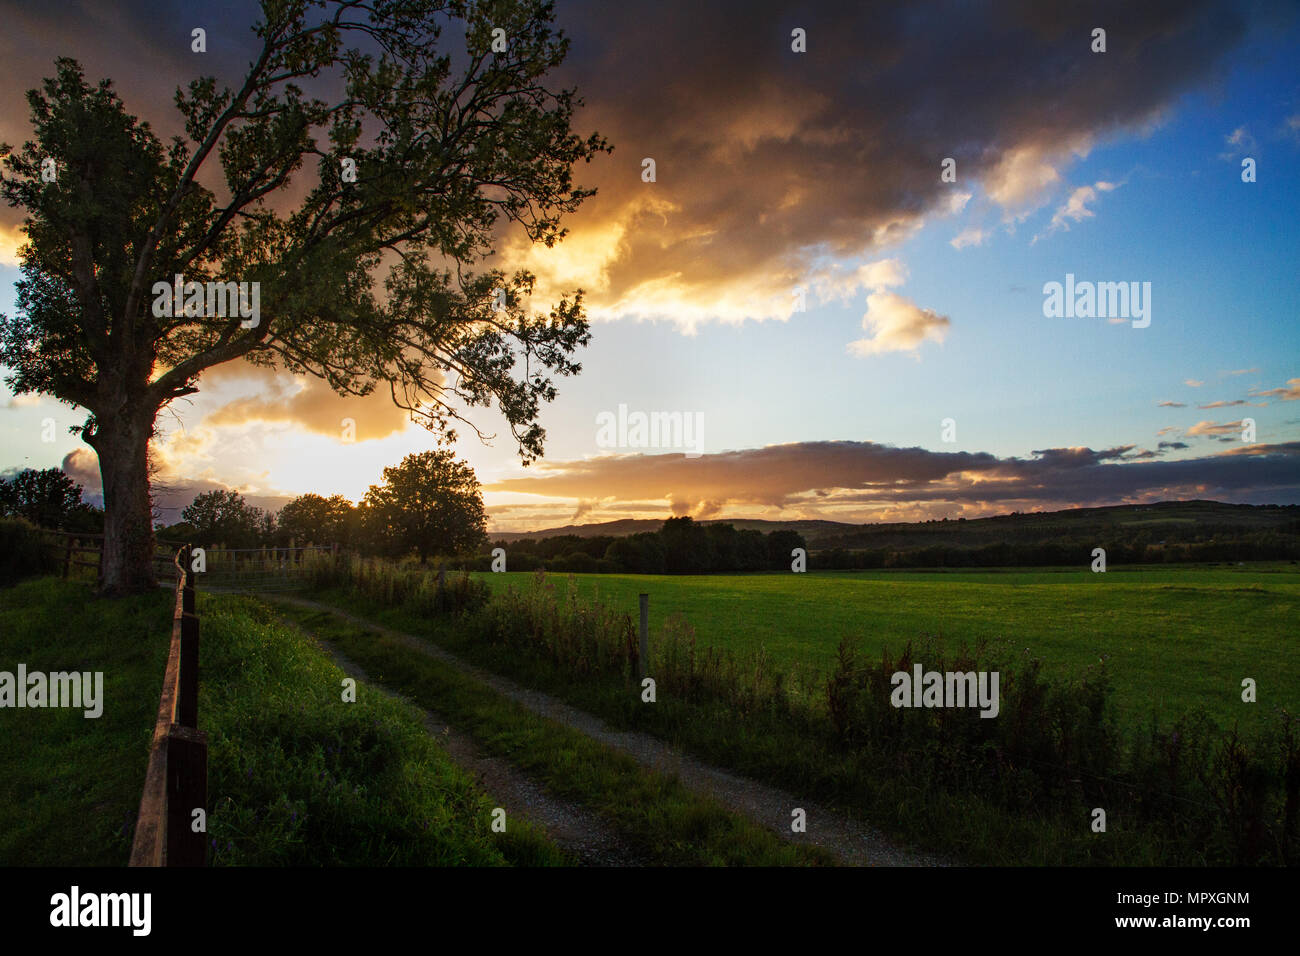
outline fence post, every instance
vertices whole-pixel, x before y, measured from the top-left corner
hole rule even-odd
[[[62,577],[66,580],[69,576],[71,559],[74,545],[74,539],[70,536],[65,540],[67,541],[62,572]]]
[[[648,607],[649,597],[648,593],[640,593],[639,598],[640,613],[639,632],[639,646],[640,650],[639,661],[640,678],[644,679],[647,675],[648,669],[648,651],[649,647],[648,628]]]
[[[206,860],[206,831],[194,832],[194,809],[203,809],[206,817],[207,777],[207,734],[194,728],[171,724],[165,741],[167,774],[166,853],[165,866],[203,866]]]
[[[192,615],[196,614],[195,573],[192,569],[192,545],[185,545],[181,552],[183,565],[182,610],[184,614]]]
[[[197,728],[197,703],[199,679],[199,619],[194,613],[182,613],[181,625],[180,671],[177,713],[177,722],[185,727]]]

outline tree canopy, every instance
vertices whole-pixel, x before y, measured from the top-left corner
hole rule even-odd
[[[0,477],[0,516],[15,516],[22,517],[41,527],[54,530],[92,531],[97,528],[98,511],[82,501],[83,488],[59,468],[49,468],[44,470],[24,469],[9,477]]]
[[[423,563],[433,554],[452,555],[470,553],[485,539],[486,517],[478,482],[472,469],[447,450],[433,450],[406,456],[398,466],[384,468],[382,483],[369,488],[362,503],[363,519],[372,538],[392,554],[417,553]]]

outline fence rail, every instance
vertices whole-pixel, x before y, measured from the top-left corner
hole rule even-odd
[[[189,546],[179,549],[174,560],[177,576],[172,635],[129,866],[202,866],[206,860],[207,735],[197,728],[199,665],[199,627]],[[196,811],[202,811],[204,827],[196,829]]]
[[[228,548],[221,546],[204,549],[206,567],[203,572],[206,591],[279,591],[300,589],[306,586],[308,574],[307,557],[313,553],[338,554],[338,544],[296,546],[291,542],[288,547]],[[41,529],[46,545],[60,566],[63,578],[71,577],[74,569],[82,568],[95,571],[97,582],[102,583],[103,533],[69,532]],[[177,550],[183,542],[160,541],[153,559],[160,578],[173,566]]]

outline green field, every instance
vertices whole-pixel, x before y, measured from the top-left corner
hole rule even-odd
[[[1154,711],[1165,717],[1202,707],[1226,726],[1237,719],[1247,729],[1278,705],[1293,709],[1300,704],[1300,569],[1294,564],[1215,568],[1114,568],[1101,575],[1087,570],[887,571],[712,575],[551,575],[558,585],[573,576],[583,597],[595,596],[636,616],[638,592],[649,593],[652,636],[674,612],[682,615],[695,630],[698,642],[750,653],[762,647],[774,661],[823,671],[831,667],[841,637],[858,638],[869,653],[935,635],[946,644],[999,642],[1042,659],[1049,674],[1072,674],[1107,655],[1121,717],[1131,725]],[[476,574],[496,589],[531,586],[533,573]],[[1258,681],[1258,704],[1241,703],[1241,680],[1247,676]]]

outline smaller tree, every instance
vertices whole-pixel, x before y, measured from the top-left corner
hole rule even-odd
[[[316,494],[308,493],[295,498],[282,507],[278,515],[279,534],[284,543],[292,540],[300,544],[312,543],[321,544],[333,543],[348,544],[352,535],[355,509],[349,500],[341,495],[336,495],[326,498]]]
[[[784,570],[790,566],[792,550],[796,548],[806,548],[806,543],[804,537],[796,531],[787,529],[770,532],[767,537],[769,552],[770,567],[777,570]]]
[[[262,509],[249,505],[236,490],[206,492],[199,495],[182,511],[181,518],[195,529],[195,544],[207,547],[223,543],[230,547],[251,547],[256,545],[265,527],[265,513]]]
[[[478,481],[472,469],[447,450],[434,450],[406,456],[400,464],[383,470],[383,484],[370,486],[363,501],[368,530],[382,549],[393,554],[417,553],[423,565],[431,554],[472,554],[486,536],[486,517]]]
[[[54,467],[41,470],[25,469],[8,478],[0,478],[0,514],[22,517],[41,527],[54,530],[91,530],[94,526],[94,510],[82,502],[82,487],[59,468]]]

